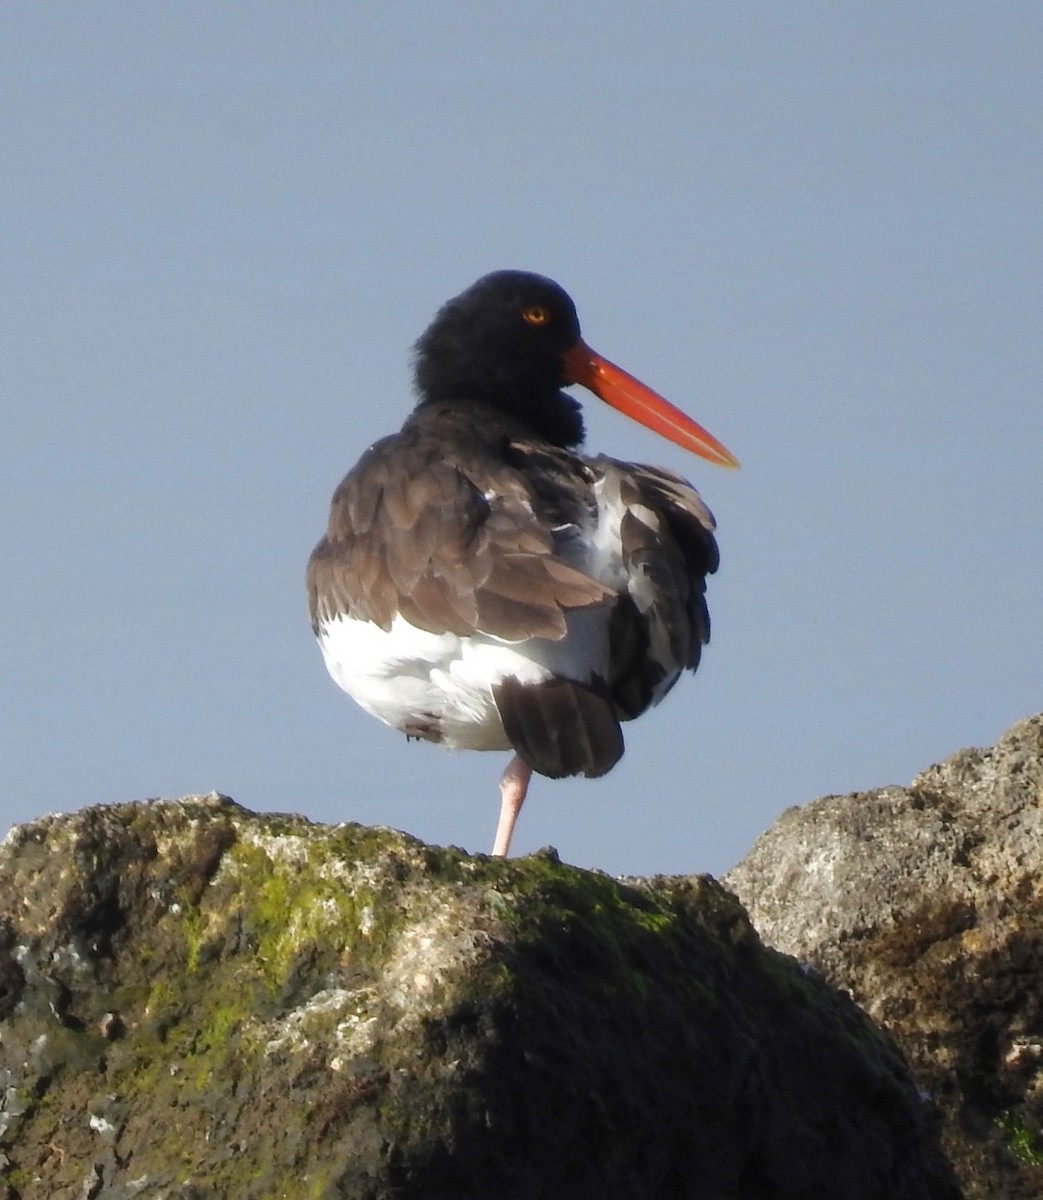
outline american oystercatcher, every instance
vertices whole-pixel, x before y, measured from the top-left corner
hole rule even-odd
[[[456,749],[515,751],[501,779],[501,811],[492,854],[505,856],[533,771],[552,777],[604,775],[624,753],[620,723],[637,717],[666,694],[684,669],[696,669],[709,632],[704,580],[719,564],[713,517],[689,482],[670,470],[579,453],[584,431],[578,403],[560,388],[576,383],[672,441],[722,466],[738,466],[736,458],[692,419],[584,344],[572,298],[547,277],[502,270],[484,277],[443,307],[416,345],[417,405],[399,432],[371,445],[334,493],[328,527],[308,562],[308,587],[313,628],[334,681],[368,712],[404,734]]]

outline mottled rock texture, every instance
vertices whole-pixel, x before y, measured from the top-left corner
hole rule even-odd
[[[1043,715],[1016,724],[992,749],[963,751],[917,776],[911,785],[823,799],[785,813],[725,882],[739,894],[764,940],[810,964],[843,989],[897,1038],[943,1115],[943,1143],[957,1169],[968,1200],[1039,1200],[1043,1195]]]
[[[254,815],[218,796],[107,807],[46,819],[11,831],[0,852],[0,1193],[23,1200],[126,1200],[132,1198],[522,1200],[686,1200],[948,1200],[956,1195],[948,1165],[935,1146],[931,1115],[893,1044],[847,998],[761,943],[735,900],[710,879],[664,880],[637,887],[564,866],[551,853],[505,862],[428,847],[391,831],[313,825],[299,817]]]

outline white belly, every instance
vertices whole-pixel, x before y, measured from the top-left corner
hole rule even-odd
[[[480,634],[464,637],[453,634],[435,634],[417,629],[399,615],[388,632],[370,623],[342,616],[324,625],[318,639],[326,665],[335,682],[369,713],[401,732],[439,742],[452,749],[501,750],[511,749],[493,698],[493,686],[510,675],[524,683],[541,683],[558,673],[586,682],[604,661],[607,650],[606,609],[571,615],[568,635],[560,641],[533,639],[514,645]]]

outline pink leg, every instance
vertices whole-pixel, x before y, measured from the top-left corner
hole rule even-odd
[[[492,854],[501,857],[507,856],[514,828],[524,802],[533,769],[515,755],[508,764],[501,779],[501,809]]]

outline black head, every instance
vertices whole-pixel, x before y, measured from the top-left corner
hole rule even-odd
[[[583,425],[577,402],[559,390],[567,381],[563,355],[579,342],[580,329],[575,307],[567,293],[552,280],[532,273],[505,270],[486,275],[458,296],[446,303],[416,344],[415,372],[420,404],[441,400],[461,400],[492,405],[526,422],[540,435],[562,446],[576,445],[583,439]]]

